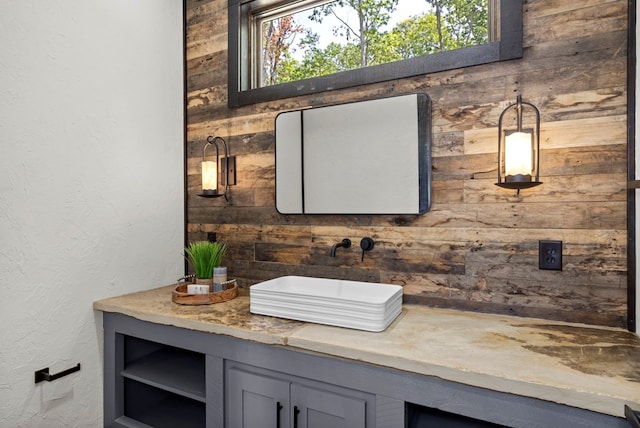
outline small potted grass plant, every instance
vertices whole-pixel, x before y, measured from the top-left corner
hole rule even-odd
[[[227,250],[226,244],[217,242],[201,241],[197,241],[191,243],[185,250],[185,256],[192,267],[196,277],[196,283],[199,284],[213,285],[213,268],[220,266]]]

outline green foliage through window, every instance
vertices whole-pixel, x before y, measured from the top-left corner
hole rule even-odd
[[[523,14],[524,0],[228,0],[228,39],[229,43],[228,82],[228,106],[236,107],[399,79],[502,61],[522,58]]]
[[[489,42],[489,0],[336,0],[327,3],[305,2],[285,12],[275,9],[263,11],[255,17],[253,30],[259,39],[258,66],[253,71],[257,87],[263,87],[336,73],[344,71],[403,60],[483,44]],[[400,2],[408,2],[417,13],[399,18],[398,10]]]

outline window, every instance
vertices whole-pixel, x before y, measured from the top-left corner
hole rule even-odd
[[[229,0],[229,107],[237,106],[349,87],[522,57],[522,0],[475,0],[466,2],[441,0],[382,0],[365,2],[371,9],[357,8],[358,0]],[[402,1],[410,3],[411,16],[403,17],[398,6]]]

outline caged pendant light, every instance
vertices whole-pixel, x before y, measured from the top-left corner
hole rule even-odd
[[[203,149],[202,168],[201,172],[202,176],[202,193],[197,195],[206,198],[215,198],[223,196],[228,203],[228,195],[228,189],[229,185],[235,184],[235,156],[230,157],[227,142],[221,137],[215,137],[209,136]],[[215,148],[215,159],[211,156],[207,157],[207,149],[212,147]],[[221,158],[221,146],[223,155]],[[218,179],[220,175],[221,180]]]
[[[498,181],[496,185],[505,188],[518,190],[532,187],[542,184],[539,180],[540,136],[540,112],[532,103],[523,102],[519,94],[516,103],[510,105],[500,114],[498,126],[499,137],[498,144]],[[523,128],[523,112],[525,108],[531,110],[535,113],[535,128]],[[515,109],[516,116],[516,129],[504,129],[504,118],[506,113]]]

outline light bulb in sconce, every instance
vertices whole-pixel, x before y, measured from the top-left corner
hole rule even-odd
[[[514,132],[505,136],[505,177],[507,182],[530,181],[533,170],[532,147],[532,140],[533,134],[529,132]]]
[[[217,163],[213,161],[202,161],[202,185],[203,193],[217,192],[217,178],[218,172],[217,167]]]

